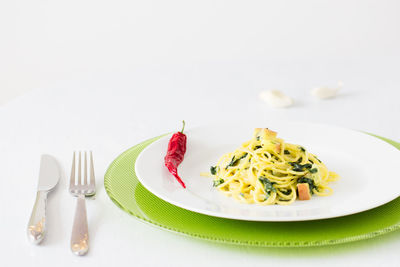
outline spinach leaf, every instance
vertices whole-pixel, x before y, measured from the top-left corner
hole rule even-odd
[[[244,158],[248,155],[248,154],[249,153],[244,153],[241,157],[237,158],[234,157],[236,156],[233,156],[231,162],[224,168],[227,169],[228,167],[235,166],[239,163],[239,161]]]
[[[284,152],[284,154],[288,155],[289,153],[290,155],[290,151],[285,149]]]
[[[280,190],[283,194],[288,195],[289,195],[293,192],[291,191],[293,190],[289,189],[285,191],[281,190]]]
[[[310,169],[312,166],[312,164],[308,163],[307,163],[302,166],[305,168]]]
[[[269,197],[271,192],[276,192],[276,188],[274,187],[273,186],[274,182],[271,182],[268,178],[260,176],[258,179],[263,185],[266,193],[266,198],[268,198]]]
[[[240,160],[244,158],[249,154],[247,152],[243,154],[238,160]]]
[[[212,175],[216,175],[217,171],[217,168],[219,167],[215,166],[211,166],[210,169],[210,171]]]
[[[313,194],[313,190],[312,192],[313,189],[317,189],[317,186],[315,185],[313,180],[309,178],[302,177],[298,179],[297,183],[308,183],[309,185],[309,189],[311,194]]]
[[[260,148],[262,148],[262,146],[260,145],[258,145],[254,147],[254,150],[256,150]]]
[[[312,168],[311,170],[310,168],[310,173],[314,173],[318,172],[318,169],[316,168]]]
[[[307,151],[304,149],[306,148],[304,148],[300,146],[299,145],[299,149],[303,152]]]
[[[303,165],[299,163],[293,162],[288,163],[293,167],[292,171],[300,172],[304,171],[305,167],[307,169],[309,169],[313,166],[309,163],[303,164]]]
[[[224,179],[217,179],[219,180],[214,180],[213,182],[213,186],[216,187],[222,184],[223,182],[224,184]]]

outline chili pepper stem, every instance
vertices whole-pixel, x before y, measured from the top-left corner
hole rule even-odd
[[[179,132],[183,133],[185,126],[185,121],[183,119],[182,123],[183,121],[183,126],[181,131]]]

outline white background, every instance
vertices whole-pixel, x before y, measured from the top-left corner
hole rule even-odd
[[[0,266],[70,266],[74,263],[90,266],[220,266],[228,263],[232,266],[308,265],[344,266],[350,263],[355,266],[400,266],[400,231],[370,240],[329,247],[304,249],[252,248],[221,245],[177,235],[143,224],[117,208],[108,198],[103,187],[103,176],[110,162],[123,151],[143,140],[179,128],[182,118],[191,127],[227,119],[245,120],[250,117],[258,117],[261,122],[270,117],[332,124],[371,132],[400,141],[399,113],[400,85],[400,5],[398,1],[210,1],[150,1],[94,0],[48,1],[6,0],[0,2],[0,138],[1,186],[0,203],[1,219]],[[97,200],[88,201],[88,209],[91,249],[87,256],[79,258],[70,254],[69,243],[75,201],[67,192],[66,181],[71,163],[72,151],[78,149],[94,149],[98,191]],[[48,205],[48,235],[41,246],[33,246],[26,241],[25,229],[33,205],[41,152],[54,155],[63,167],[64,176],[55,192],[51,193]],[[288,109],[271,109],[258,99],[259,92],[266,89],[280,89],[295,99],[296,105]],[[334,86],[340,79],[345,86],[338,98],[318,102],[308,94],[312,87],[325,85]]]

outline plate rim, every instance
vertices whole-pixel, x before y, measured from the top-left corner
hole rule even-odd
[[[210,216],[227,219],[260,222],[295,222],[328,219],[352,215],[373,209],[388,203],[399,197],[400,197],[400,192],[395,196],[388,197],[381,201],[370,205],[367,209],[351,209],[344,213],[321,216],[308,217],[304,218],[282,217],[275,217],[266,219],[264,218],[257,218],[253,217],[247,218],[239,216],[234,216],[211,211],[207,211],[203,209],[190,207],[172,199],[165,195],[161,194],[156,190],[152,190],[151,186],[149,187],[147,183],[141,178],[140,171],[138,171],[137,165],[135,162],[135,173],[140,183],[151,193],[161,199],[171,204],[184,209],[205,215]],[[365,132],[329,124],[300,121],[293,122],[291,121],[279,121],[278,123],[291,124],[299,124],[314,125],[318,127],[328,127],[340,130],[348,131],[356,133],[365,134],[376,139],[384,145],[396,148],[391,144],[382,139],[378,136]],[[142,150],[135,161],[139,161],[145,151],[150,149],[153,144],[160,142],[169,137],[173,133],[171,132],[162,135],[157,139]],[[200,129],[206,127],[210,127],[210,124],[209,124],[199,126],[190,128],[192,130]],[[277,121],[272,121],[272,123],[276,122]],[[211,124],[212,125],[218,125],[216,124]]]

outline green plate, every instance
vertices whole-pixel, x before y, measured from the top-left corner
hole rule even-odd
[[[232,244],[271,247],[299,247],[329,245],[366,239],[381,235],[396,230],[400,228],[400,197],[380,207],[357,214],[337,218],[313,221],[293,222],[252,222],[219,218],[200,214],[180,208],[158,198],[143,187],[140,183],[135,173],[135,163],[138,156],[145,147],[163,136],[159,136],[141,143],[127,150],[111,163],[105,175],[104,183],[106,191],[113,202],[125,211],[143,221],[167,230],[186,235],[207,240]],[[387,142],[400,149],[400,144],[391,140],[376,136]]]

